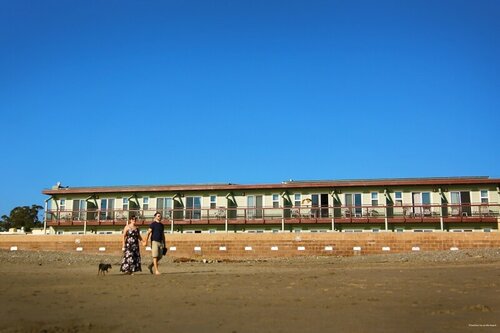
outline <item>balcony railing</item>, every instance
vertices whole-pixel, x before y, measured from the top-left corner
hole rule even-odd
[[[262,207],[236,207],[202,208],[189,209],[185,208],[167,209],[160,210],[163,216],[163,223],[170,224],[268,224],[323,223],[385,223],[452,222],[496,222],[500,215],[500,204],[481,204],[459,205],[452,204],[442,205],[413,205],[391,206],[342,206],[302,207],[282,207],[278,208]],[[148,225],[152,220],[156,210],[74,210],[47,210],[46,215],[48,226],[67,225],[126,225],[129,216],[136,215],[139,219],[139,224]]]

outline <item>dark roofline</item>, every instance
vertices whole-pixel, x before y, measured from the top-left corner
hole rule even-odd
[[[454,180],[465,179],[469,180],[474,179],[489,179],[489,176],[458,176],[456,177],[432,177],[414,178],[416,177],[410,178],[386,178],[364,179],[349,179],[327,180],[296,180],[290,179],[289,181],[285,181],[282,183],[314,183],[335,182],[354,182],[367,181],[371,182],[376,181],[420,181],[418,182],[429,180],[447,180],[451,179]]]
[[[303,181],[287,181],[276,184],[234,184],[230,183],[218,184],[164,185],[146,185],[91,187],[66,187],[55,189],[46,189],[41,192],[47,195],[76,194],[111,193],[164,192],[205,191],[223,191],[246,190],[262,189],[266,190],[271,189],[282,190],[304,188],[333,188],[360,187],[380,187],[403,186],[424,186],[475,185],[500,185],[500,179],[492,179],[486,176],[471,177],[450,177],[416,178],[347,180]]]

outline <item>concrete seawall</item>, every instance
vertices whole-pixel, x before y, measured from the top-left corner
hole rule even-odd
[[[432,233],[323,233],[319,234],[303,233],[251,234],[180,234],[166,235],[169,250],[169,256],[175,257],[204,258],[222,258],[229,259],[310,256],[343,256],[388,253],[399,253],[417,251],[458,250],[477,248],[500,248],[500,232],[485,233],[481,232],[458,233],[434,232]],[[73,252],[117,254],[121,253],[121,235],[0,235],[0,249],[68,251]]]

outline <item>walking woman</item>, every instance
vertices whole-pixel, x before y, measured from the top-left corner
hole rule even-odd
[[[129,222],[124,228],[123,233],[122,247],[124,250],[124,256],[121,264],[120,271],[130,275],[136,272],[142,271],[141,268],[140,243],[142,240],[139,229],[135,224],[137,217],[132,215]]]

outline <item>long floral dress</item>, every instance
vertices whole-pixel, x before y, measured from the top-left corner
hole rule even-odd
[[[129,229],[126,236],[124,256],[122,260],[120,271],[130,273],[142,271],[141,266],[141,261],[139,241],[139,229],[131,230]]]

